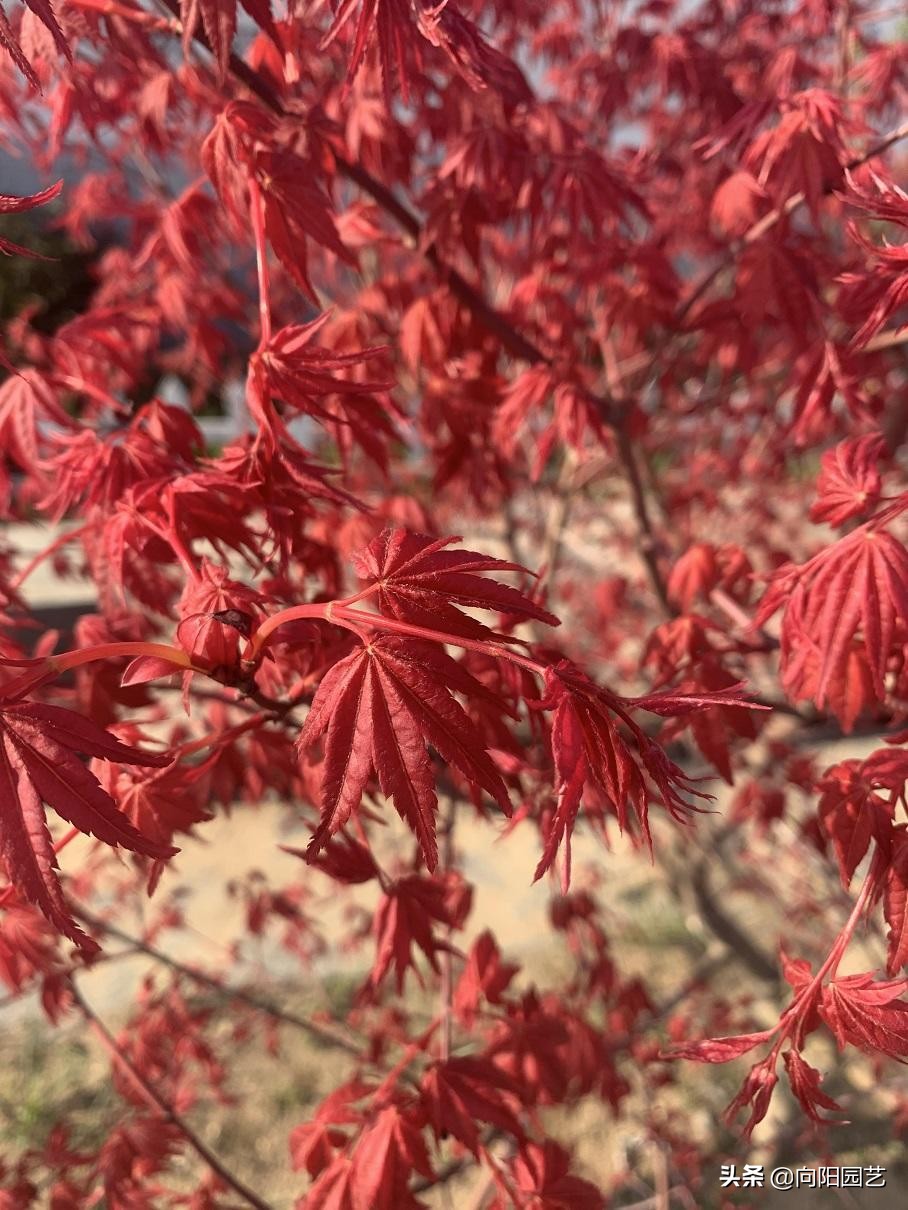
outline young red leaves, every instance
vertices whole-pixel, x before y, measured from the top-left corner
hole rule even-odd
[[[524,1138],[524,1132],[515,1112],[518,1108],[518,1085],[486,1058],[463,1056],[432,1065],[424,1074],[421,1083],[421,1098],[428,1119],[437,1140],[452,1136],[478,1157],[481,1142],[478,1123],[486,1123],[519,1141]]]
[[[908,301],[908,243],[890,245],[888,241],[881,246],[874,245],[854,227],[850,226],[850,234],[875,262],[860,272],[843,273],[839,279],[844,285],[843,311],[861,325],[851,343],[857,347],[865,345],[883,326],[892,315],[902,309]],[[895,224],[908,231],[908,193],[875,177],[878,192],[873,193],[855,188],[846,195],[848,201],[864,210],[872,219]]]
[[[781,668],[784,687],[793,699],[812,698],[819,709],[828,705],[848,730],[866,697],[861,682],[861,669],[867,669],[872,697],[879,701],[885,697],[885,673],[900,623],[908,614],[908,553],[902,543],[885,530],[864,526],[829,546],[801,566],[786,565],[776,573],[753,621],[759,628],[784,604],[781,634]]]
[[[372,38],[373,30],[377,30],[386,95],[389,100],[391,72],[396,72],[399,77],[405,101],[407,96],[408,76],[407,63],[408,51],[412,51],[415,42],[414,29],[407,0],[360,0],[360,6],[347,73],[348,84],[352,82],[362,65]],[[342,0],[333,23],[322,41],[323,49],[331,44],[353,16],[358,0]]]
[[[33,66],[23,49],[18,35],[9,22],[2,4],[0,4],[0,44],[8,53],[18,68],[33,87],[40,92],[41,84]],[[59,53],[72,62],[72,53],[54,12],[51,0],[24,0],[26,4],[48,31]]]
[[[900,1059],[908,1059],[908,1002],[899,998],[908,988],[908,980],[875,980],[871,972],[837,978],[824,988],[819,1008],[820,1014],[835,1036],[841,1050],[850,1044],[869,1052],[876,1052]]]
[[[798,1051],[790,1049],[783,1055],[790,1086],[793,1093],[810,1119],[819,1124],[830,1120],[820,1117],[820,1110],[841,1111],[841,1106],[820,1088],[822,1078],[821,1074],[804,1060]]]
[[[218,117],[201,149],[201,160],[233,228],[244,232],[248,221],[248,198],[251,182],[261,193],[265,233],[288,276],[307,297],[318,304],[318,297],[310,277],[307,246],[311,240],[347,264],[355,264],[355,259],[339,238],[330,198],[322,185],[323,176],[311,160],[277,146],[279,125],[267,110],[246,102],[232,101]]]
[[[435,826],[436,795],[428,745],[488,793],[510,814],[507,789],[484,747],[482,736],[444,682],[446,657],[426,643],[381,635],[336,664],[321,681],[298,741],[303,750],[325,733],[321,820],[307,850],[311,858],[346,821],[357,806],[374,771],[381,788],[416,835],[430,871],[438,865]],[[462,669],[456,689],[473,679]]]
[[[276,434],[282,428],[277,420],[276,404],[301,414],[315,417],[324,423],[344,423],[357,432],[373,433],[371,440],[360,440],[363,445],[377,444],[379,449],[393,431],[384,408],[371,395],[388,391],[390,381],[357,381],[350,373],[356,367],[386,352],[382,347],[337,351],[313,343],[313,339],[331,317],[326,313],[308,324],[288,326],[275,333],[269,342],[251,358],[247,384],[247,399],[251,414],[260,429],[270,437],[272,445],[277,446]],[[328,397],[335,399],[335,404],[328,405]]]
[[[817,498],[811,506],[810,517],[813,522],[825,522],[837,526],[854,517],[865,516],[874,510],[879,503],[881,491],[881,481],[878,464],[885,451],[885,440],[880,434],[870,434],[840,442],[822,456],[822,468],[817,481]]]
[[[535,876],[536,880],[551,867],[562,839],[567,841],[563,883],[566,890],[570,877],[570,837],[586,786],[592,786],[604,795],[623,832],[635,817],[647,844],[651,844],[647,808],[651,794],[646,779],[654,784],[666,809],[678,820],[697,808],[681,795],[708,796],[694,789],[689,778],[632,720],[624,707],[630,704],[599,688],[567,660],[546,671],[547,696],[543,704],[554,709],[551,744],[555,768],[556,807]],[[730,704],[726,693],[693,697],[656,695],[649,699],[640,699],[639,706],[657,713],[678,713],[712,704]],[[621,723],[629,730],[637,749],[636,756],[618,728]]]
[[[470,896],[465,884],[446,883],[443,879],[409,875],[396,880],[386,887],[374,914],[372,930],[375,941],[375,957],[367,980],[360,993],[361,1000],[373,997],[392,969],[398,993],[402,992],[407,971],[412,969],[422,985],[422,979],[416,965],[414,947],[423,954],[433,971],[439,974],[438,955],[451,948],[445,931],[462,927],[470,906]]]
[[[55,392],[45,377],[32,370],[11,374],[0,387],[0,441],[5,455],[12,459],[24,472],[35,473],[39,467],[42,444],[42,429],[50,423],[65,429],[71,425],[71,419],[62,408]]]
[[[159,860],[173,855],[176,849],[143,836],[129,821],[79,758],[80,754],[131,764],[161,767],[170,763],[170,755],[149,753],[126,746],[82,716],[59,707],[22,701],[0,703],[0,857],[17,889],[46,916],[54,927],[89,953],[97,948],[76,924],[66,904],[56,872],[57,862],[42,803],[48,804],[67,822],[109,844]]]
[[[486,571],[524,571],[518,565],[465,550],[445,550],[456,538],[435,540],[397,528],[379,535],[354,562],[367,587],[356,599],[373,597],[387,621],[413,637],[379,634],[334,666],[321,682],[299,739],[301,749],[326,734],[321,820],[308,849],[312,855],[346,822],[375,772],[381,788],[416,834],[430,871],[437,863],[434,815],[437,803],[428,745],[472,783],[490,794],[507,814],[511,811],[507,790],[486,749],[486,740],[452,694],[489,698],[489,691],[435,644],[465,639],[467,647],[480,643],[500,644],[503,637],[464,613],[457,605],[503,611],[517,620],[532,619],[557,625],[557,620],[516,589],[477,574]],[[360,633],[374,615],[346,607],[342,622]],[[510,707],[501,699],[500,712],[510,714]]]
[[[64,187],[61,179],[50,187],[36,194],[19,197],[0,194],[0,215],[11,213],[19,213],[48,203],[58,197]],[[7,240],[0,235],[0,252],[8,255],[15,254],[26,256],[35,256],[29,250]],[[3,40],[2,15],[2,8],[0,8],[0,44]]]
[[[401,529],[385,530],[353,561],[359,576],[371,587],[377,588],[377,602],[383,613],[434,631],[478,640],[498,638],[489,628],[465,614],[457,606],[498,611],[520,621],[535,620],[557,627],[559,620],[516,589],[487,578],[477,573],[496,571],[528,573],[525,568],[513,563],[470,551],[444,549],[461,538],[451,537],[436,540]]]
[[[180,13],[183,29],[183,49],[187,55],[200,23],[212,53],[216,60],[221,84],[226,79],[237,22],[236,0],[180,0]],[[259,28],[266,32],[278,46],[278,38],[271,14],[270,0],[241,0],[242,6]]]
[[[880,793],[880,784],[874,777],[870,763],[847,760],[828,768],[816,786],[821,792],[818,809],[821,824],[833,843],[843,887],[847,889],[856,870],[865,856],[874,838],[879,845],[888,846],[892,828],[892,808]]]

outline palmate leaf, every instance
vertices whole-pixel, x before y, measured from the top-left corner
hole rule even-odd
[[[221,81],[226,78],[237,24],[236,0],[180,0],[180,13],[183,26],[183,40],[184,52],[188,52],[199,25],[201,25],[210,48],[216,60]],[[241,0],[242,6],[259,28],[269,35],[276,46],[280,44],[272,17],[270,0]]]
[[[170,755],[144,752],[127,746],[89,720],[64,708],[25,701],[0,702],[0,855],[10,879],[22,895],[41,910],[54,927],[89,953],[97,948],[76,924],[67,906],[56,871],[57,861],[43,806],[48,803],[67,822],[102,841],[158,860],[171,856],[178,850],[146,837],[134,827],[82,761],[79,754],[132,764],[162,767],[170,763]]]
[[[908,611],[908,551],[891,533],[865,525],[824,549],[802,566],[786,565],[777,572],[757,611],[753,625],[760,627],[780,608],[784,606],[781,636],[781,663],[783,683],[791,697],[812,696],[818,708],[835,707],[833,689],[848,673],[854,638],[860,633],[873,692],[880,702],[885,696],[885,674],[889,658]]]
[[[875,980],[870,972],[835,979],[823,989],[819,1012],[835,1036],[841,1050],[848,1043],[871,1053],[876,1052],[903,1060],[908,1059],[908,1002],[899,998],[908,988],[908,980]]]
[[[567,845],[563,884],[566,891],[570,878],[570,839],[586,787],[594,785],[610,806],[622,831],[637,827],[646,843],[651,846],[648,808],[654,789],[666,810],[678,821],[699,809],[690,798],[710,799],[631,718],[628,709],[635,708],[662,715],[682,715],[715,706],[756,707],[741,696],[739,685],[712,693],[659,693],[635,699],[623,699],[594,684],[580,669],[565,660],[546,672],[546,706],[554,710],[550,740],[554,765],[556,806],[547,834],[543,852],[534,876],[537,880],[553,865],[562,840]],[[629,741],[621,731],[629,732]]]
[[[56,393],[45,377],[33,370],[12,374],[0,387],[0,442],[4,451],[23,471],[34,472],[40,460],[42,439],[41,435],[42,425],[49,422],[64,429],[71,427],[71,419],[61,406]]]
[[[407,0],[342,0],[332,25],[322,41],[322,48],[329,46],[352,18],[359,2],[359,10],[347,72],[347,83],[351,83],[361,68],[375,29],[377,33],[386,95],[390,96],[390,84],[392,73],[397,73],[405,100],[408,93],[408,58],[415,50],[415,31]]]
[[[495,799],[508,815],[511,809],[506,787],[485,748],[481,734],[438,675],[445,661],[424,642],[381,636],[336,664],[322,680],[298,740],[301,751],[325,735],[321,819],[306,851],[310,860],[346,821],[357,806],[374,771],[381,788],[416,835],[430,871],[436,868],[438,858],[435,831],[436,792],[427,744]],[[470,679],[465,672],[456,685],[459,692]]]
[[[888,847],[892,833],[892,808],[879,792],[881,783],[873,774],[868,762],[846,760],[828,768],[816,785],[820,793],[818,816],[823,829],[832,840],[843,886],[846,889],[874,839],[883,849]]]
[[[476,573],[496,571],[529,573],[520,565],[467,550],[445,550],[459,537],[449,537],[437,540],[402,529],[389,529],[374,539],[353,562],[358,574],[368,585],[378,585],[378,603],[383,613],[434,630],[475,639],[493,638],[491,629],[462,612],[457,606],[497,611],[520,620],[535,620],[554,626],[559,625],[559,620],[515,588],[486,578]]]
[[[525,1138],[524,1131],[516,1115],[519,1087],[515,1081],[486,1058],[475,1056],[462,1056],[434,1064],[423,1074],[421,1085],[421,1099],[428,1119],[437,1140],[452,1136],[478,1157],[481,1142],[478,1124],[484,1122],[517,1140]]]
[[[806,1062],[796,1050],[787,1050],[783,1056],[791,1089],[807,1115],[817,1124],[834,1120],[821,1117],[819,1110],[841,1111],[841,1107],[836,1101],[821,1090],[820,1086],[822,1079],[821,1074]]]
[[[878,465],[884,454],[886,446],[885,439],[881,434],[872,433],[840,442],[822,456],[822,469],[817,482],[817,498],[811,507],[810,516],[812,521],[840,525],[852,517],[865,516],[876,508],[881,494],[881,481]]]

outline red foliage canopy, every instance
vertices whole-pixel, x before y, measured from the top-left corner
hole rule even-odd
[[[837,1123],[859,1098],[843,1067],[823,1086],[823,1047],[872,1056],[876,1077],[908,1058],[908,626],[905,471],[908,193],[903,188],[908,49],[870,0],[657,0],[636,4],[527,0],[286,0],[28,0],[0,9],[0,147],[25,152],[36,179],[0,199],[0,252],[17,275],[90,261],[89,277],[63,293],[0,290],[0,510],[9,530],[0,551],[0,975],[14,999],[38,989],[49,1021],[79,1015],[110,1058],[124,1114],[103,1140],[79,1150],[64,1125],[0,1164],[0,1206],[218,1207],[271,1204],[194,1130],[188,1111],[229,1102],[230,1057],[284,1025],[339,1051],[348,1067],[292,1127],[289,1157],[301,1209],[405,1210],[469,1174],[477,1207],[592,1208],[652,1185],[654,1203],[702,1201],[706,1170],[721,1154],[658,1100],[685,1060],[721,1064],[760,1051],[727,1115],[746,1110],[745,1139],[765,1120],[781,1071],[810,1124]],[[225,888],[245,920],[217,971],[180,962],[159,939],[191,922],[178,878],[215,820],[268,802],[288,827],[272,873],[244,867]],[[775,1023],[714,964],[628,976],[611,850],[651,855],[687,908],[673,914],[689,948],[707,930],[759,979],[785,978],[790,994]],[[309,984],[339,952],[367,950],[362,984],[338,1017],[281,1008],[242,978],[242,933],[278,940]],[[647,1156],[604,1172],[540,1109],[592,1103],[620,1118],[635,1083],[649,1106]],[[547,904],[564,970],[550,980],[497,934],[521,836],[531,843],[519,913]],[[115,1037],[81,990],[118,942],[170,973],[142,982],[127,1029]],[[92,600],[68,635],[47,626],[34,585],[47,568]],[[742,934],[727,906],[758,891],[760,937]],[[819,733],[882,737],[865,750],[820,751]],[[774,906],[792,953],[776,962],[762,943]],[[846,973],[864,920],[880,925],[877,950]],[[887,1122],[908,1123],[908,1089],[893,1075]],[[200,1162],[189,1183],[173,1165],[188,1150]],[[479,858],[462,839],[475,823],[483,838]],[[737,789],[714,800],[715,775]]]

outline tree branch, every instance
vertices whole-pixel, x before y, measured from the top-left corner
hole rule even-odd
[[[74,914],[98,932],[105,933],[129,945],[136,951],[146,955],[177,973],[213,990],[225,998],[239,1001],[280,1021],[294,1026],[306,1032],[321,1042],[326,1043],[357,1057],[361,1057],[363,1047],[355,1038],[342,1029],[301,1017],[280,1008],[269,1001],[238,988],[229,987],[216,978],[182,963],[141,939],[127,933],[81,907],[74,907]]]
[[[223,1182],[255,1210],[275,1210],[272,1206],[261,1198],[228,1169],[220,1159],[195,1132],[189,1124],[161,1095],[145,1078],[120,1049],[114,1037],[84,998],[76,985],[75,980],[71,979],[70,983],[74,1000],[93,1032],[116,1065],[150,1107],[178,1129],[192,1149]]]

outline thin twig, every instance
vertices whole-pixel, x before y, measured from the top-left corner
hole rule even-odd
[[[616,432],[618,454],[624,468],[630,489],[633,508],[639,529],[639,549],[648,573],[651,585],[666,615],[670,617],[676,616],[678,612],[669,599],[666,582],[659,565],[658,544],[643,483],[636,451],[625,426],[621,425]]]
[[[129,934],[81,907],[74,907],[74,913],[87,924],[98,931],[114,937],[179,974],[213,990],[225,998],[239,1001],[280,1021],[295,1026],[321,1041],[357,1057],[361,1055],[363,1047],[355,1038],[339,1028],[301,1017],[280,1008],[267,1000],[238,988],[229,987],[216,978],[186,965],[146,942]]]
[[[541,589],[544,604],[550,600],[559,565],[563,541],[577,494],[575,475],[577,467],[577,456],[570,447],[566,452],[552,499],[546,518],[541,557],[539,563],[544,580]]]
[[[93,1032],[116,1065],[150,1107],[177,1128],[189,1145],[217,1176],[240,1197],[256,1210],[275,1210],[272,1206],[261,1198],[228,1169],[217,1155],[204,1142],[184,1118],[170,1105],[121,1050],[112,1034],[84,998],[73,979],[70,984],[74,1000]]]
[[[805,202],[807,196],[800,191],[790,196],[782,205],[774,208],[752,225],[739,240],[728,245],[719,264],[709,271],[694,288],[675,316],[675,324],[680,327],[693,307],[706,292],[718,276],[734,259],[739,253],[762,237],[783,218],[789,216]],[[852,171],[885,152],[895,143],[908,136],[908,120],[884,136],[860,155],[850,160],[845,166],[846,171]],[[829,185],[825,192],[832,192],[837,185]]]
[[[690,312],[719,276],[734,260],[738,254],[772,229],[781,219],[790,215],[806,201],[804,192],[798,192],[790,197],[780,206],[774,208],[752,225],[739,240],[731,242],[723,251],[720,261],[702,277],[673,315],[671,327],[679,336],[684,336],[683,324]],[[864,152],[844,165],[847,171],[852,171],[884,153],[896,143],[908,137],[908,121],[904,121],[873,144]],[[642,371],[650,372],[657,361],[666,352],[664,343],[655,352],[648,350],[635,354],[619,363],[619,371],[626,377]],[[889,343],[878,337],[879,343],[872,341],[866,346],[870,350],[889,347]],[[891,344],[897,344],[908,338],[908,329],[903,329],[901,340],[892,339]],[[838,186],[829,186],[828,193]]]

